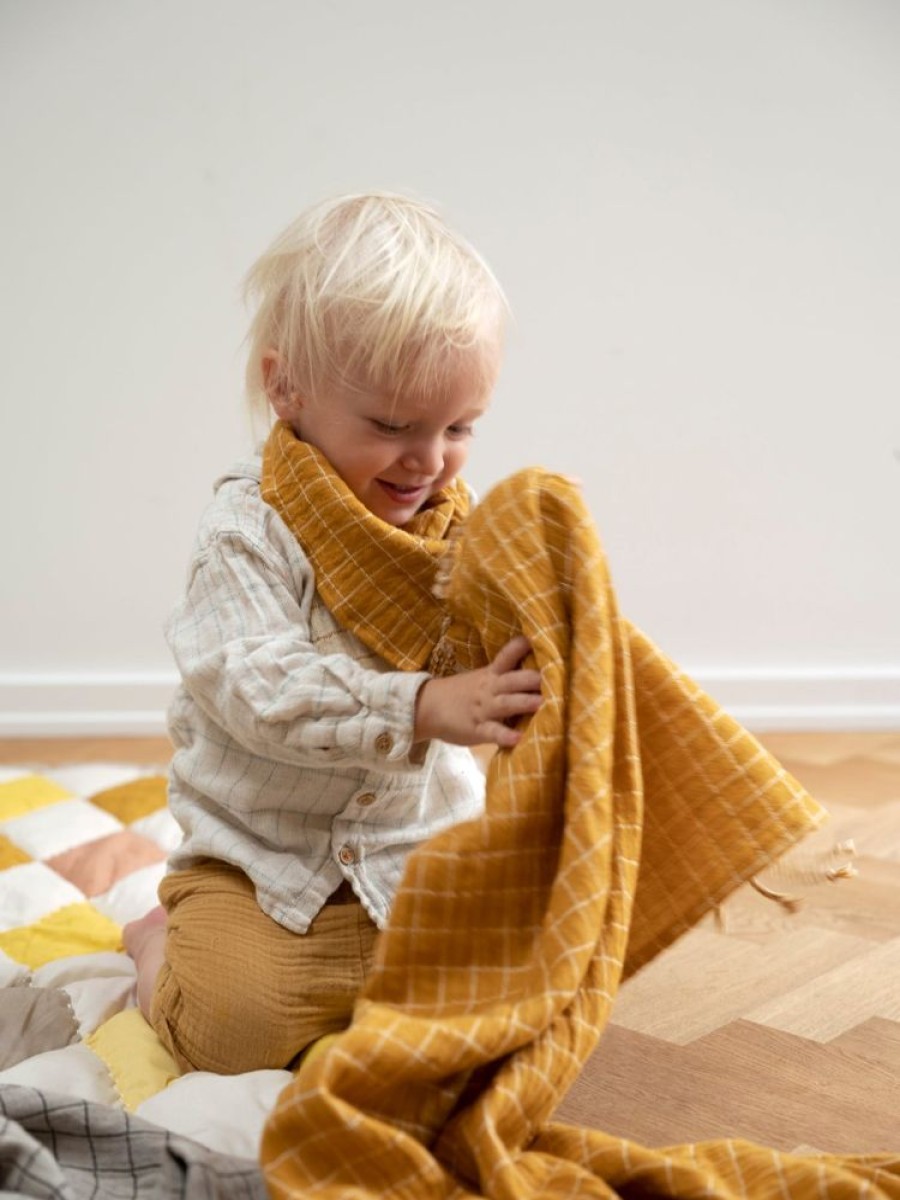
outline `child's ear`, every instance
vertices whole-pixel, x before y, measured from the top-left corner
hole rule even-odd
[[[264,352],[261,364],[263,381],[266,393],[273,410],[280,419],[290,423],[296,418],[297,410],[296,397],[289,393],[288,382],[282,359],[278,352],[270,349]]]

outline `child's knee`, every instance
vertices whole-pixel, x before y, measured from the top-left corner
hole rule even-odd
[[[251,883],[237,871],[219,868],[170,878],[166,890],[169,912],[164,966],[158,978],[151,1006],[151,1023],[181,1069],[234,1073],[255,1069],[287,1067],[308,1044],[322,1035],[340,1030],[349,1023],[377,932],[358,904],[325,907],[305,936],[287,931],[258,909]]]
[[[257,1069],[286,1067],[312,1037],[281,1019],[271,1006],[259,1003],[257,981],[249,987],[241,986],[242,980],[219,981],[183,979],[167,963],[161,971],[151,1005],[150,1022],[182,1071],[201,1070],[224,1074],[233,1074]]]

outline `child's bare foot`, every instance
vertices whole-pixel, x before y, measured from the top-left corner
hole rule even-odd
[[[134,961],[137,971],[137,1004],[146,1018],[149,1014],[149,1007],[158,974],[164,960],[166,929],[166,912],[160,905],[140,918],[123,926],[122,936],[124,948]]]
[[[166,913],[162,906],[157,906],[142,917],[126,924],[122,931],[122,937],[125,950],[133,959],[138,960],[149,938],[153,938],[158,930],[165,927]]]

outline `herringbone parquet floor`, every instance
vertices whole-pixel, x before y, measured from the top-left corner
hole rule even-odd
[[[718,922],[710,917],[622,987],[609,1028],[556,1117],[656,1145],[735,1135],[788,1150],[803,1147],[835,1152],[900,1151],[900,734],[778,734],[761,739],[831,812],[832,824],[809,840],[763,881],[778,890],[802,897],[802,907],[792,915],[746,886],[727,903]],[[0,742],[0,763],[54,763],[112,760],[161,764],[169,757],[166,741]],[[856,877],[828,882],[824,868],[847,861],[848,853],[832,854],[835,843],[854,841]]]

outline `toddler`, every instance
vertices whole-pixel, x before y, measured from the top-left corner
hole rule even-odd
[[[137,963],[139,1005],[181,1068],[228,1072],[290,1066],[314,1039],[346,1027],[410,851],[439,830],[482,813],[484,781],[468,746],[516,744],[515,721],[540,705],[540,675],[520,666],[529,644],[517,637],[487,667],[466,670],[441,644],[449,623],[434,589],[441,559],[468,510],[471,495],[460,479],[477,421],[488,407],[500,364],[506,303],[484,260],[428,207],[398,195],[372,194],[342,198],[311,208],[283,233],[248,273],[248,293],[257,303],[249,340],[248,393],[277,419],[260,455],[225,473],[201,522],[184,596],[168,623],[167,634],[182,680],[168,717],[175,750],[170,773],[170,806],[185,834],[160,887],[161,908],[125,928],[125,945]]]

